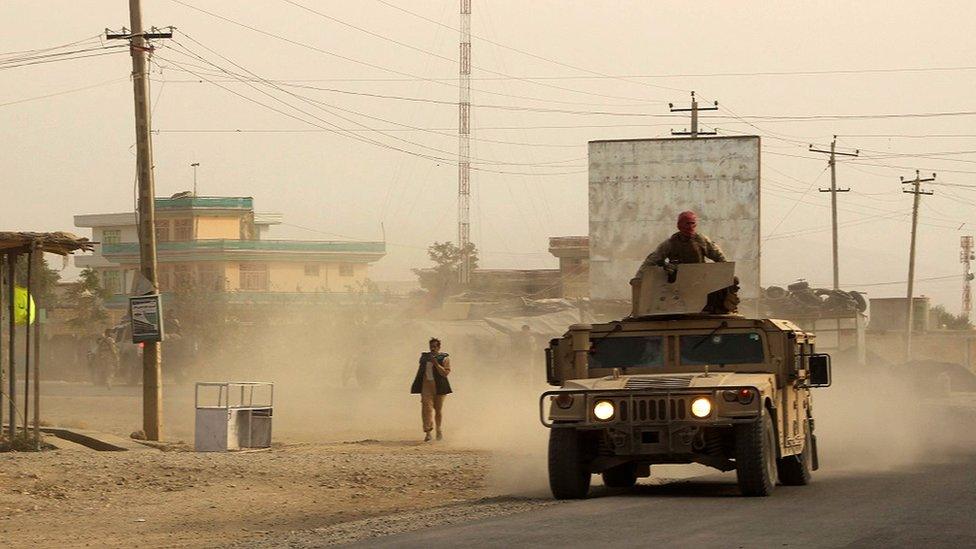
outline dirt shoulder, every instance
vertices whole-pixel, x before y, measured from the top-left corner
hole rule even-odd
[[[444,507],[485,498],[489,456],[484,452],[419,442],[365,442],[351,443],[283,445],[268,452],[201,454],[185,451],[104,452],[60,450],[31,454],[0,454],[0,536],[6,547],[68,546],[115,547],[129,546],[210,547],[233,545],[273,545],[303,531],[326,533],[339,524],[368,520],[379,516]],[[335,539],[352,540],[339,527]]]

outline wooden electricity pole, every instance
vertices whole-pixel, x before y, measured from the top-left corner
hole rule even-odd
[[[909,264],[907,287],[906,337],[905,342],[905,358],[906,362],[910,361],[912,356],[912,339],[914,310],[913,299],[917,225],[919,204],[921,195],[933,195],[933,191],[922,191],[920,187],[921,183],[934,181],[937,176],[934,172],[930,178],[921,178],[917,169],[914,180],[905,180],[903,176],[899,179],[903,183],[912,185],[911,189],[903,189],[903,193],[914,194],[913,203]]]
[[[138,195],[137,219],[140,250],[140,274],[151,284],[154,293],[158,293],[157,263],[155,229],[153,163],[151,137],[151,117],[149,87],[148,60],[151,49],[148,38],[172,38],[172,32],[159,32],[154,28],[148,33],[143,30],[141,0],[129,0],[130,30],[117,34],[106,34],[109,39],[129,39],[132,62],[132,77],[134,94],[137,155]],[[148,440],[157,441],[161,440],[162,416],[161,351],[159,342],[145,342],[143,349],[143,430]]]
[[[856,149],[854,153],[836,152],[836,134],[831,143],[829,151],[825,150],[817,149],[810,145],[809,150],[815,152],[829,154],[828,164],[830,168],[831,176],[831,185],[829,189],[819,189],[820,192],[831,192],[832,236],[833,282],[833,289],[839,290],[838,233],[837,206],[837,193],[842,192],[849,192],[850,188],[838,189],[836,185],[836,155],[856,157],[860,153]]]
[[[698,114],[701,111],[714,111],[718,110],[718,103],[716,100],[713,106],[707,107],[700,107],[693,91],[691,93],[691,108],[675,108],[672,103],[669,103],[670,112],[691,112],[691,131],[679,131],[671,130],[671,134],[677,136],[689,136],[696,139],[699,135],[716,135],[716,131],[699,131]]]

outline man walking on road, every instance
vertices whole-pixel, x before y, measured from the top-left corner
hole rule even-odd
[[[425,435],[424,441],[428,442],[432,440],[431,431],[436,427],[436,440],[442,440],[442,410],[445,397],[452,392],[448,379],[451,369],[449,354],[440,352],[441,346],[440,340],[432,337],[429,342],[429,351],[421,354],[417,373],[411,387],[411,394],[421,394],[421,405],[423,428]]]

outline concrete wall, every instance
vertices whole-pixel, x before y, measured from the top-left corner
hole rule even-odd
[[[760,278],[760,138],[753,136],[691,139],[656,139],[589,142],[590,296],[597,299],[631,299],[630,280],[643,260],[658,244],[676,231],[675,222],[679,212],[690,209],[699,213],[699,230],[720,245],[730,260],[736,262],[736,273],[741,281],[740,295],[746,299],[759,297]]]

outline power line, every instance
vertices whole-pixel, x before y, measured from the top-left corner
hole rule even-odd
[[[673,91],[689,92],[690,90],[642,82],[628,81],[626,77],[615,76],[595,71],[556,60],[510,46],[473,34],[472,36],[484,42],[522,54],[537,59],[545,61],[561,66],[588,73],[597,77],[615,79],[646,86]],[[446,27],[455,31],[459,30],[442,23],[434,20],[383,0],[376,0],[387,6],[402,12],[440,26]]]
[[[100,33],[72,42],[50,47],[24,50],[5,52],[0,53],[0,57],[4,57],[16,55],[33,54],[47,52],[74,46],[88,42],[98,42],[100,37],[103,35]]]
[[[772,237],[783,223],[787,219],[791,216],[793,212],[802,199],[809,193],[819,179],[827,170],[826,166],[809,185],[803,193],[792,205],[785,215],[784,215],[773,229],[767,239]]]
[[[338,18],[310,8],[292,0],[282,0],[282,1],[319,16],[347,27],[391,43],[428,55],[457,64],[459,60],[423,49],[352,24]],[[532,79],[511,75],[472,64],[471,68],[502,77],[508,80],[515,80],[549,88],[576,93],[609,97],[614,97],[563,87],[536,81]],[[461,32],[458,28],[453,30]]]
[[[289,117],[321,129],[330,131],[356,140],[438,162],[453,162],[452,158],[435,156],[424,153],[420,153],[347,132],[333,123],[297,107],[251,84],[250,87],[263,94],[306,116],[309,116],[333,127],[329,128],[321,126],[302,117],[261,102],[219,84],[211,82],[216,86],[244,99]],[[235,74],[190,51],[177,41],[172,41],[185,50],[190,55],[223,71],[229,75]],[[477,167],[471,168],[492,173],[499,173],[521,175],[528,172],[515,172]],[[547,172],[539,175],[566,175],[580,173],[579,171],[568,171],[564,172]],[[272,85],[273,88],[307,102],[307,98],[295,94],[276,87]],[[348,118],[330,113],[335,116],[361,126],[366,130],[376,131]],[[192,74],[209,82],[207,78],[191,70],[183,68]],[[407,143],[429,149],[438,150],[428,146],[407,141]],[[171,63],[181,65],[173,60],[165,60]],[[183,33],[188,38],[199,44],[197,41]],[[242,68],[253,76],[257,77],[257,75]]]
[[[902,138],[911,139],[934,138],[976,138],[976,134],[895,134],[839,134],[839,137],[873,138]]]
[[[357,111],[323,103],[319,101],[284,90],[282,90],[276,86],[271,85],[271,87],[307,103],[310,102],[353,114],[380,121],[397,125],[410,127],[407,125],[373,116]],[[174,40],[174,43],[194,57],[217,68],[226,74],[237,76],[233,72],[218,66],[191,51],[178,41]],[[183,33],[190,40],[241,69],[256,77],[257,75],[252,72],[211,49],[189,36]],[[405,143],[424,148],[437,152],[448,154],[453,154],[448,151],[402,139],[397,137],[387,136]],[[484,164],[489,164],[520,165],[516,163],[502,162],[493,162],[478,159],[475,163]],[[371,129],[353,120],[334,113],[329,113],[342,119],[359,125],[367,129]],[[563,164],[567,162],[582,160],[582,159],[570,159],[563,161],[558,161],[552,162],[549,164]],[[296,109],[303,113],[308,114],[307,112]],[[292,108],[296,107],[288,105]]]
[[[49,98],[65,95],[118,83],[130,80],[127,78],[118,78],[87,86],[65,90],[58,92],[36,96],[25,98],[4,103],[0,103],[0,107],[2,107],[29,102]]]
[[[38,65],[96,57],[117,54],[128,50],[121,50],[115,49],[119,46],[107,46],[103,47],[62,54],[54,56],[46,56],[33,60],[18,62],[0,62],[0,70],[7,70],[21,67]],[[95,53],[88,53],[84,55],[78,55],[86,51]],[[115,51],[107,51],[97,52],[99,50],[114,50]]]
[[[539,125],[517,126],[479,126],[479,131],[493,130],[500,131],[583,129],[630,128],[646,128],[671,126],[664,122],[663,124],[633,124],[591,125]],[[163,129],[153,130],[159,133],[303,133],[329,131],[337,130],[313,130],[309,129],[267,128],[263,129],[255,128],[238,129],[232,128],[183,128],[181,129]],[[448,131],[454,129],[449,127],[427,127],[414,129],[394,128],[380,128],[379,130],[385,132],[441,131]],[[341,131],[352,132],[378,131],[374,129],[350,128],[340,128]]]
[[[451,83],[440,79],[434,79],[413,74],[354,58],[328,50],[324,49],[280,35],[234,20],[230,18],[192,5],[182,0],[171,0],[171,1],[193,10],[258,33],[270,37],[301,47],[353,63],[390,73],[457,88],[458,83]],[[643,101],[638,98],[601,94],[579,90],[566,89],[575,93],[593,96],[634,101]],[[492,92],[484,90],[471,89],[483,93],[492,93]]]

